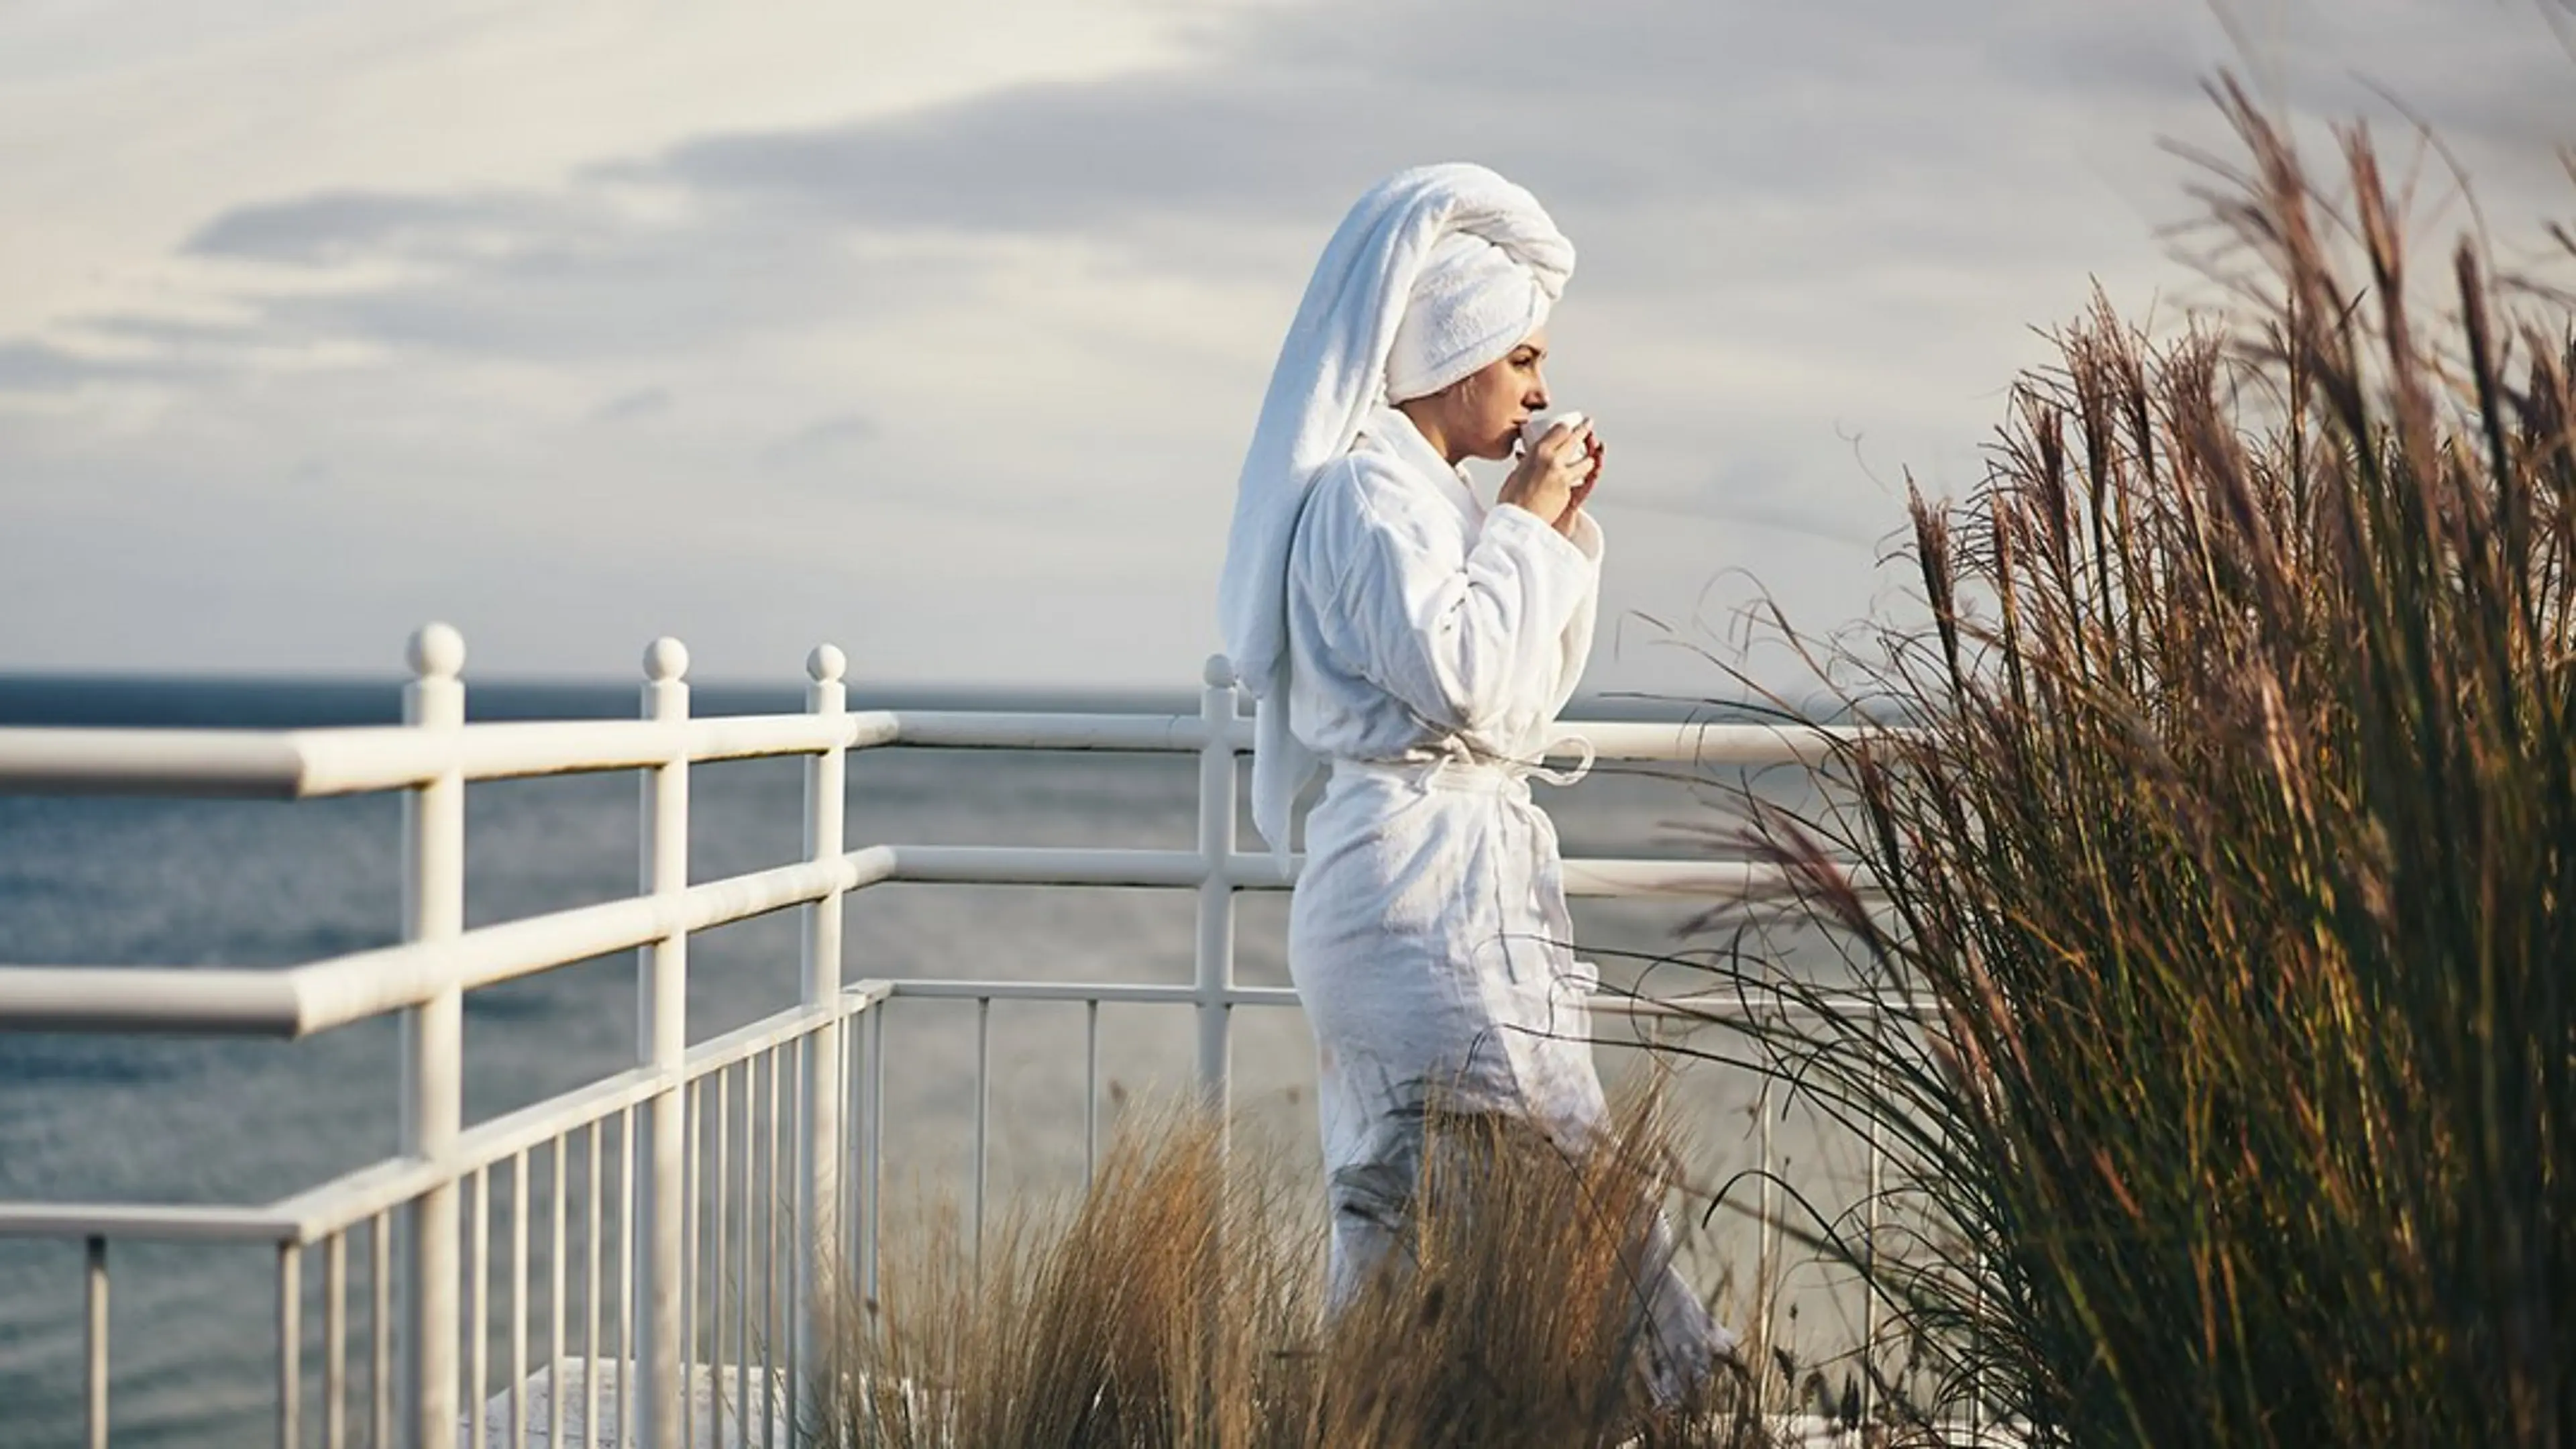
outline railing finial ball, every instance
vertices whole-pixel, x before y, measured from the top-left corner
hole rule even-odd
[[[846,654],[832,643],[819,644],[809,655],[805,665],[813,682],[826,684],[842,681],[847,667]]]
[[[411,636],[406,651],[408,663],[416,676],[424,679],[449,680],[459,676],[466,658],[466,646],[459,631],[446,623],[433,621],[424,625]]]
[[[652,642],[645,651],[643,663],[646,675],[651,682],[664,683],[681,680],[688,670],[689,656],[686,647],[675,637],[663,636]]]
[[[1238,682],[1238,676],[1230,659],[1222,653],[1209,655],[1203,670],[1203,681],[1210,688],[1226,688],[1235,686]]]

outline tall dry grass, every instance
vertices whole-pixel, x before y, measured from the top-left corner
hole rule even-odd
[[[1882,1133],[1897,1155],[1887,1207],[1902,1242],[1820,1213],[1809,1229],[1826,1253],[1873,1280],[1939,1369],[1927,1390],[1887,1393],[1891,1415],[1928,1424],[1981,1399],[2044,1445],[2562,1444],[2576,1439],[2576,638],[2576,356],[2564,299],[2498,287],[2472,242],[2419,278],[2401,207],[2365,134],[2344,135],[2336,197],[2315,185],[2288,137],[2229,86],[2220,90],[2249,160],[2217,207],[2251,268],[2233,318],[2160,343],[2101,311],[2063,334],[2060,366],[2021,382],[1985,487],[1962,503],[1913,502],[1912,547],[1931,621],[1882,638],[1869,686],[1912,728],[1848,754],[1849,808],[1811,819],[1756,813],[1762,846],[1797,867],[1809,907],[1845,935],[1863,983],[1924,1001],[1920,1031],[1848,1009],[1822,990],[1742,972],[1747,996],[1817,1009],[1823,1026],[1757,1026],[1758,1058],[1845,1122]],[[1873,903],[1837,859],[1854,855],[1886,891]]]
[[[1637,1232],[1664,1192],[1661,1123],[1641,1105],[1598,1152],[1569,1155],[1508,1120],[1432,1116],[1403,1252],[1328,1331],[1320,1325],[1321,1203],[1313,1184],[1287,1181],[1271,1154],[1238,1143],[1230,1153],[1207,1117],[1173,1113],[1120,1136],[1089,1191],[1056,1223],[1022,1212],[975,1254],[951,1232],[918,1237],[889,1254],[880,1298],[851,1307],[822,1387],[825,1444],[915,1449],[1034,1444],[1102,1449],[1376,1449],[1750,1446],[1764,1442],[1723,1377],[1701,1402],[1655,1411],[1642,1395],[1635,1285]]]

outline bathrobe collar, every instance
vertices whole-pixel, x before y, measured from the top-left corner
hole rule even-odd
[[[1406,414],[1391,405],[1377,405],[1363,425],[1364,435],[1381,443],[1413,473],[1447,497],[1471,526],[1482,522],[1487,508],[1476,496],[1463,466],[1451,464],[1432,446]]]

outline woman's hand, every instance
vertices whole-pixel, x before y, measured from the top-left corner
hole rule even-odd
[[[1588,421],[1574,429],[1559,423],[1528,448],[1497,494],[1498,502],[1521,507],[1548,521],[1561,533],[1571,536],[1583,501],[1589,496],[1600,469],[1601,447]]]

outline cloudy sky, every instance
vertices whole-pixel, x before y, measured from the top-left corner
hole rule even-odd
[[[1430,159],[1481,159],[1535,189],[1582,253],[1555,328],[1557,393],[1598,413],[1614,462],[1596,504],[1613,549],[1596,686],[1700,691],[1717,685],[1685,645],[1727,643],[1731,613],[1758,587],[1818,631],[1902,602],[1880,557],[1908,469],[1936,490],[1972,485],[2009,381],[2098,281],[2124,310],[2170,318],[2214,295],[2159,235],[2195,214],[2165,140],[2226,146],[2201,82],[2226,63],[2303,116],[2391,115],[2384,89],[2440,126],[2506,243],[2576,203],[2552,148],[2576,139],[2571,0],[1253,0],[697,4],[0,1],[0,669],[386,673],[421,619],[463,627],[480,675],[625,677],[652,635],[688,639],[702,679],[790,678],[811,642],[840,642],[863,675],[900,682],[1185,685],[1215,641],[1211,602],[1238,457],[1312,257],[1350,199],[1383,172]],[[2468,221],[2438,169],[2423,180],[2421,229],[2439,241]]]

